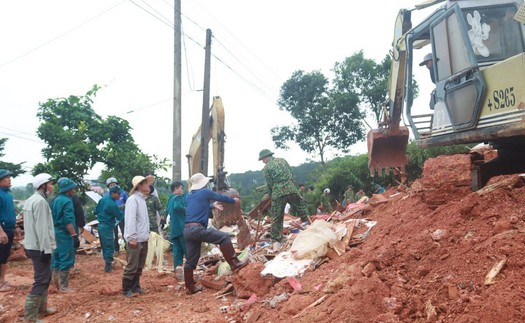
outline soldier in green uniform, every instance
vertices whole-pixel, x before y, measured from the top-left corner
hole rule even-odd
[[[316,199],[316,198],[313,185],[312,187],[311,185],[305,195],[305,199],[307,204],[307,207],[309,215],[313,215],[317,214]]]
[[[94,210],[94,214],[96,215],[99,222],[98,228],[99,238],[101,243],[103,258],[105,263],[104,272],[111,272],[112,268],[114,249],[114,235],[113,230],[117,223],[123,221],[124,214],[117,204],[117,202],[120,198],[121,190],[119,186],[112,186],[109,190],[109,195],[99,200]]]
[[[345,205],[348,205],[356,202],[355,197],[355,193],[354,193],[352,185],[348,185],[348,187],[344,194]]]
[[[355,195],[355,198],[356,202],[360,200],[364,195],[365,197],[365,194],[363,190],[364,189],[360,189]]]
[[[330,190],[329,188],[325,188],[320,198],[320,204],[319,209],[321,209],[322,213],[329,214],[333,211],[332,210],[330,199]]]
[[[74,229],[76,225],[74,209],[72,200],[72,196],[75,192],[77,184],[68,178],[64,178],[59,184],[59,194],[52,203],[52,212],[55,234],[55,239],[57,246],[52,255],[52,264],[53,274],[58,282],[58,288],[60,292],[68,293],[73,291],[69,287],[69,270],[74,266],[75,258],[75,252],[73,239],[77,234]]]
[[[298,191],[293,182],[293,174],[291,168],[286,160],[282,158],[277,158],[273,157],[274,153],[267,149],[263,149],[259,154],[259,160],[265,164],[263,171],[271,201],[271,213],[272,217],[271,236],[273,242],[280,242],[282,238],[283,221],[284,215],[284,210],[286,203],[289,203],[293,209],[298,211],[296,215],[300,217],[302,221],[307,221],[308,212],[305,200],[300,196]]]

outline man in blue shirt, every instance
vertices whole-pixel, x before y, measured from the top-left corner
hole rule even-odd
[[[9,291],[10,287],[5,280],[5,275],[7,267],[7,261],[10,255],[11,247],[13,242],[16,219],[15,209],[12,195],[10,191],[11,183],[11,177],[13,173],[5,169],[0,169],[0,292]]]
[[[202,242],[218,244],[221,251],[226,261],[230,266],[233,272],[247,265],[246,261],[242,262],[237,258],[230,238],[227,233],[213,229],[208,229],[208,221],[211,208],[216,208],[222,211],[222,206],[216,202],[210,205],[210,201],[218,201],[233,204],[240,204],[239,197],[232,198],[212,191],[206,187],[209,182],[209,178],[205,177],[202,173],[196,173],[189,179],[191,186],[186,197],[186,220],[183,233],[186,245],[186,255],[187,259],[184,268],[184,274],[185,284],[188,294],[193,294],[202,290],[202,286],[195,286],[195,282],[193,276],[193,272],[197,265],[200,257]]]

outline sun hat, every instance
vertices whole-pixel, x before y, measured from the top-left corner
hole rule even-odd
[[[204,187],[208,184],[210,179],[202,174],[203,173],[197,173],[193,175],[192,175],[189,180],[191,187],[188,189],[191,191],[200,189]]]
[[[132,183],[133,187],[130,191],[130,195],[132,195],[135,191],[135,190],[139,184],[145,180],[147,179],[143,176],[135,176],[134,178],[133,176]]]
[[[425,65],[427,61],[431,61],[432,59],[432,53],[429,53],[425,55],[422,62],[418,64],[420,65],[418,66],[422,66]]]
[[[264,149],[260,151],[259,155],[259,159],[258,159],[259,161],[263,159],[263,158],[268,156],[272,156],[274,153],[268,149]]]

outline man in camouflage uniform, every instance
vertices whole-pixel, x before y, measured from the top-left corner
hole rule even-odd
[[[302,221],[307,221],[308,212],[305,200],[299,194],[298,190],[293,182],[293,174],[291,168],[285,159],[272,157],[274,153],[267,149],[263,149],[259,154],[259,160],[265,164],[263,171],[271,201],[271,212],[272,216],[271,237],[273,242],[280,242],[282,238],[283,221],[284,215],[284,210],[286,203],[289,203],[293,209],[297,211],[296,216],[300,216]]]

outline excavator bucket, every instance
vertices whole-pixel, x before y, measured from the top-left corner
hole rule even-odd
[[[397,168],[404,172],[407,161],[406,149],[408,144],[409,132],[408,127],[402,126],[395,130],[391,128],[387,130],[385,129],[373,129],[369,131],[367,135],[368,157],[368,167],[373,178],[376,170],[380,175],[384,169],[389,174],[390,169]]]

